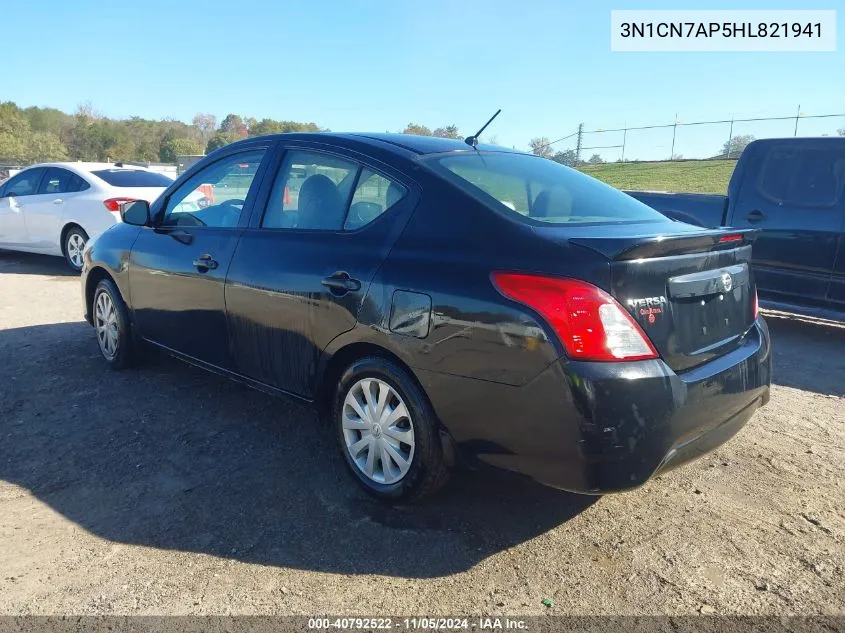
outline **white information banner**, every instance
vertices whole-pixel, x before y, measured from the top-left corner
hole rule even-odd
[[[611,10],[611,50],[634,52],[724,51],[741,52],[771,52],[836,51],[836,10]]]

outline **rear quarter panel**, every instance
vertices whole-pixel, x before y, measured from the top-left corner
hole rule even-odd
[[[444,373],[512,385],[524,385],[563,354],[559,344],[542,320],[530,310],[502,296],[491,282],[491,273],[497,270],[566,274],[606,285],[610,281],[608,264],[581,249],[552,243],[537,236],[530,227],[501,216],[433,175],[425,175],[423,185],[423,196],[408,224],[375,278],[358,321],[387,336],[389,346],[411,367],[420,370]],[[389,320],[395,292],[400,290],[424,294],[431,298],[430,326],[426,337],[420,338],[391,332]]]

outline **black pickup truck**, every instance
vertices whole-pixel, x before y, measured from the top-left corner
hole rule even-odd
[[[752,260],[761,306],[845,321],[845,169],[845,138],[821,137],[756,140],[749,144],[738,161],[729,184],[727,196],[703,194],[626,191],[630,195],[675,220],[707,227],[758,228],[760,233],[753,247]]]

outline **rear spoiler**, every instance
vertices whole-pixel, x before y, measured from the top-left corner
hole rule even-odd
[[[712,229],[700,232],[677,235],[664,235],[641,237],[604,237],[570,238],[569,242],[595,251],[614,261],[644,259],[731,249],[752,244],[759,234],[759,229],[726,229]]]

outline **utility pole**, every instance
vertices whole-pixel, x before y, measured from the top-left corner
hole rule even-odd
[[[798,107],[795,120],[794,135],[794,137],[798,137],[797,136],[798,123],[801,112],[800,111],[801,107],[799,103]]]
[[[677,123],[677,119],[678,115],[676,112],[675,117],[673,124],[673,133],[671,150],[669,160],[673,160],[674,156],[674,150],[676,135]]]
[[[627,132],[627,128],[625,128],[623,132],[623,140],[622,149],[621,162],[625,162],[624,161],[626,142]]]
[[[728,159],[731,158],[731,148],[732,134],[732,130],[734,122],[734,114],[732,117],[730,124],[729,134],[729,138],[727,144],[727,150],[726,154]]]
[[[580,123],[578,127],[577,136],[576,148],[575,165],[578,165],[580,163],[580,159],[582,144],[583,128],[584,124]]]

